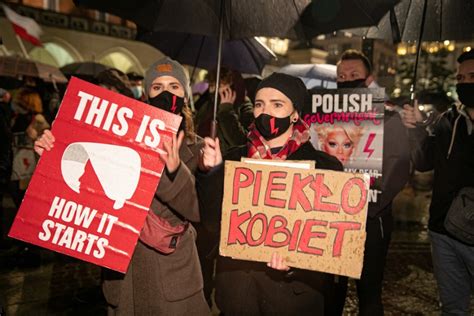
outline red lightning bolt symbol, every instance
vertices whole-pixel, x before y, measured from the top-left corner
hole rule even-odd
[[[272,117],[270,120],[271,134],[275,134],[278,133],[279,128],[275,128],[275,117]]]
[[[27,169],[29,168],[30,164],[30,163],[27,158],[24,158],[23,161],[23,163]]]
[[[174,94],[172,98],[173,102],[171,109],[172,112],[175,113],[176,107],[176,97]]]
[[[374,139],[376,135],[375,133],[370,133],[367,140],[365,147],[363,151],[364,152],[369,154],[368,157],[369,158],[370,158],[374,151],[374,149],[370,148]]]

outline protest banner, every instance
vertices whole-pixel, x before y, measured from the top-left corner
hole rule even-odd
[[[220,254],[237,259],[268,262],[274,252],[280,252],[288,266],[359,278],[362,270],[365,239],[366,234],[365,229],[367,213],[369,179],[368,175],[314,169],[310,170],[226,161],[225,166],[224,194],[222,208]]]
[[[163,151],[163,143],[169,141],[179,128],[181,117],[175,115],[81,80],[72,77],[51,130],[56,139],[52,150],[44,152],[39,162],[9,234],[11,237],[124,273],[127,269],[162,173],[164,165],[159,156]]]
[[[303,113],[303,119],[310,127],[311,141],[314,147],[338,158],[347,172],[367,173],[371,175],[371,185],[369,193],[369,203],[376,203],[381,192],[383,156],[384,108],[385,89],[381,88],[371,89],[311,89],[312,97],[311,110]]]
[[[315,161],[307,161],[301,160],[297,161],[293,160],[274,160],[260,159],[256,159],[244,157],[242,157],[240,162],[259,164],[273,166],[278,166],[294,168],[307,169],[314,169],[315,167]]]

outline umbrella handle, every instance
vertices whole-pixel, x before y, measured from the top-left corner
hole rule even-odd
[[[220,80],[221,61],[222,55],[223,34],[224,14],[224,10],[225,0],[221,0],[220,14],[219,21],[219,33],[218,44],[217,61],[216,78],[215,91],[214,93],[215,95],[213,107],[213,120],[211,124],[211,132],[210,136],[212,139],[216,139],[217,121],[217,112],[218,102],[217,102],[219,94]]]
[[[217,130],[217,119],[216,121],[215,119],[211,121],[210,132],[210,138],[214,139],[216,138]]]

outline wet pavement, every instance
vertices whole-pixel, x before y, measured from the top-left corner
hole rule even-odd
[[[0,306],[4,309],[0,315],[105,315],[106,309],[100,286],[100,267],[49,251],[22,244],[10,239],[7,245],[3,244],[0,250]],[[429,243],[426,230],[430,192],[426,190],[417,190],[407,187],[394,201],[395,230],[393,234],[386,265],[383,298],[386,315],[439,315],[439,310],[436,283],[433,277]],[[351,280],[344,315],[357,315],[357,299],[355,293],[355,284]],[[14,216],[14,209],[10,199],[5,199],[4,225],[8,228]],[[474,307],[470,314],[474,314]]]

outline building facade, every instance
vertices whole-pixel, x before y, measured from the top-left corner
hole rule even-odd
[[[19,0],[15,1],[7,1],[7,5],[21,15],[33,18],[41,26],[43,33],[41,40],[44,47],[36,47],[25,41],[23,43],[31,59],[55,66],[60,67],[73,62],[94,61],[116,68],[124,72],[134,71],[143,74],[147,67],[163,55],[160,51],[147,44],[134,40],[136,33],[136,29],[133,23],[105,13],[77,8],[71,0]],[[22,50],[19,41],[14,32],[10,22],[4,17],[3,10],[0,10],[0,34],[2,41],[0,48],[0,55],[22,55]]]

